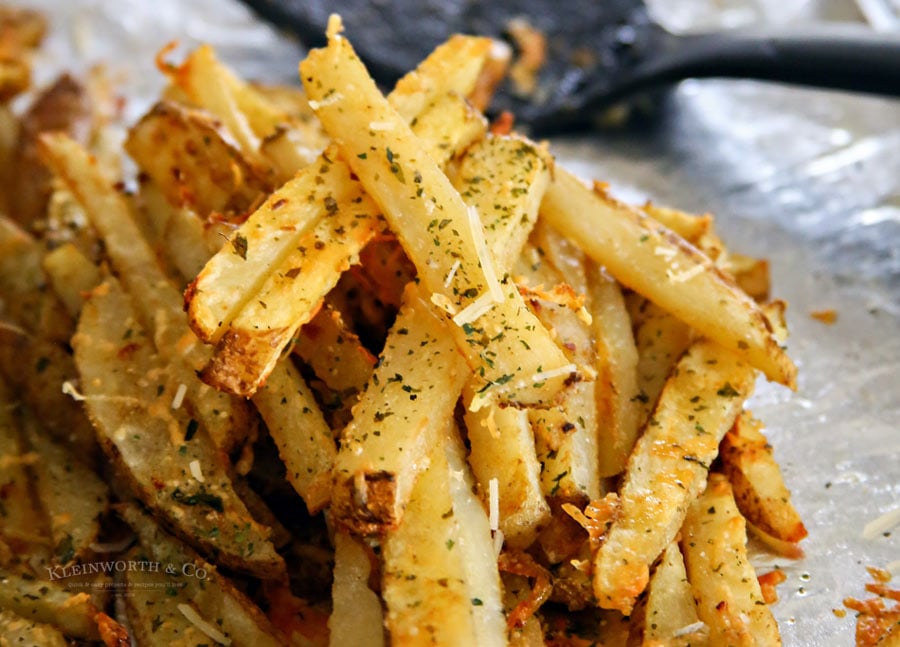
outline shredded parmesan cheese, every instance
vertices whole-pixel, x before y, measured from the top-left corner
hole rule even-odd
[[[505,540],[505,536],[501,530],[497,530],[493,535],[493,546],[495,554],[499,557],[502,551],[503,545]]]
[[[452,316],[457,314],[454,306],[450,299],[444,295],[439,293],[433,293],[430,299],[432,303]]]
[[[344,98],[342,94],[335,92],[320,101],[312,100],[308,101],[309,106],[315,111],[319,109],[336,103],[340,101]]]
[[[660,256],[664,258],[669,259],[673,258],[677,253],[675,249],[668,247],[660,246],[654,247],[654,255]]]
[[[395,126],[394,122],[386,121],[370,121],[369,124],[369,129],[373,131],[388,131],[393,130]]]
[[[873,539],[889,531],[900,523],[900,508],[896,508],[867,523],[863,530],[863,537],[866,539]]]
[[[674,283],[681,283],[687,281],[700,274],[704,271],[704,266],[699,264],[687,270],[677,273],[667,270],[667,277]]]
[[[460,267],[461,262],[458,258],[453,264],[450,269],[445,279],[443,284],[445,288],[448,288],[451,284],[454,277],[459,267]]]
[[[80,393],[72,382],[67,380],[62,383],[62,392],[67,395],[71,397],[76,401],[83,401],[86,399],[85,396]]]
[[[174,411],[178,409],[182,406],[187,390],[187,384],[180,383],[172,400],[171,407]]]
[[[699,621],[688,625],[687,625],[677,630],[672,634],[673,638],[679,637],[700,631],[707,625],[703,622]]]
[[[205,479],[204,479],[199,461],[200,460],[194,459],[189,464],[189,468],[192,475],[198,482],[203,483]]]
[[[484,293],[478,297],[471,303],[453,317],[453,321],[456,325],[461,326],[471,323],[475,321],[491,309],[496,302],[490,293]]]
[[[499,484],[497,478],[491,478],[489,481],[489,518],[491,531],[497,531],[499,528]]]
[[[535,383],[543,382],[558,376],[576,372],[577,368],[575,364],[571,363],[555,369],[536,373],[532,376],[532,382]]]
[[[220,644],[225,645],[231,645],[231,639],[223,633],[217,629],[210,623],[205,620],[188,604],[181,603],[176,606],[184,617],[189,621],[200,631]]]

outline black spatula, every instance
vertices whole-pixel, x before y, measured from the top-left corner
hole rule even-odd
[[[266,20],[296,35],[308,47],[322,44],[329,14],[340,13],[348,36],[376,79],[387,87],[413,67],[449,35],[456,32],[507,38],[511,19],[521,18],[546,36],[547,54],[535,91],[523,95],[508,84],[499,89],[492,110],[510,110],[533,131],[545,133],[591,126],[600,109],[650,86],[692,77],[728,77],[760,79],[829,88],[900,96],[900,36],[879,35],[860,25],[824,25],[793,32],[735,31],[685,36],[672,35],[653,21],[641,0],[242,0]]]

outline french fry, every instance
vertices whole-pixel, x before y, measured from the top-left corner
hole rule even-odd
[[[598,434],[599,472],[601,476],[611,476],[621,472],[636,438],[641,419],[637,401],[636,369],[637,353],[625,304],[618,284],[601,268],[585,257],[584,253],[545,222],[539,221],[532,237],[543,262],[550,263],[562,276],[575,293],[586,297],[585,306],[589,316],[595,354],[590,364],[595,375],[593,389],[596,400]]]
[[[333,435],[326,423],[312,393],[302,377],[289,361],[283,361],[276,365],[266,385],[254,395],[253,400],[263,419],[285,465],[287,479],[305,502],[310,513],[318,512],[329,503],[331,495],[331,475],[337,451]]]
[[[453,35],[444,43],[440,45],[414,70],[399,80],[389,98],[393,107],[405,120],[410,121],[425,110],[427,106],[443,95],[453,92],[464,97],[468,96],[475,88],[486,60],[490,56],[491,42],[489,38],[460,35]]]
[[[708,630],[699,619],[691,588],[688,582],[683,557],[676,541],[667,546],[654,570],[648,585],[647,594],[641,609],[642,614],[640,644],[647,647],[688,647],[708,644]]]
[[[236,644],[278,647],[288,642],[272,624],[260,608],[238,590],[234,583],[220,573],[216,567],[200,558],[194,551],[163,531],[154,520],[134,505],[119,505],[117,512],[134,530],[143,549],[155,563],[177,565],[175,574],[163,573],[168,585],[164,590],[169,600],[156,600],[173,616],[172,605],[198,628],[197,618]],[[210,639],[210,632],[204,631]]]
[[[549,170],[553,163],[546,149],[518,135],[502,136],[489,135],[468,148],[453,178],[453,184],[467,205],[475,208],[481,217],[486,245],[500,272],[505,273],[511,269],[536,223],[539,207],[550,178]]]
[[[646,214],[664,226],[676,233],[694,246],[698,246],[703,236],[712,231],[713,227],[713,218],[711,214],[696,215],[688,213],[678,209],[657,205],[651,202],[647,202],[641,208]]]
[[[791,502],[790,494],[773,454],[773,450],[762,431],[763,424],[745,410],[722,440],[721,450],[722,470],[729,480],[739,509],[749,522],[763,531],[782,541],[797,543],[806,537],[808,533],[797,511]]]
[[[369,586],[369,581],[372,565],[365,546],[357,539],[339,530],[334,536],[335,554],[334,580],[332,588],[333,611],[329,619],[329,627],[330,633],[329,644],[335,647],[350,645],[361,647],[382,647],[385,643],[383,611],[379,597]]]
[[[98,640],[99,634],[95,618],[98,610],[87,593],[71,593],[61,582],[44,579],[38,579],[31,575],[23,575],[0,569],[0,608],[37,622],[53,625],[68,637],[91,640]]]
[[[638,385],[637,406],[639,410],[638,417],[642,425],[646,423],[656,404],[659,396],[674,367],[691,342],[691,330],[689,326],[652,302],[645,301],[635,335],[635,342],[638,353],[638,362],[637,371]]]
[[[38,138],[43,132],[58,131],[77,133],[82,136],[90,129],[91,115],[90,99],[85,85],[65,73],[38,96],[31,105],[23,118],[11,166],[12,173],[9,179],[10,212],[20,225],[27,228],[34,222],[43,216],[52,191],[52,175],[38,157]]]
[[[102,518],[109,508],[109,490],[105,482],[63,446],[58,445],[44,435],[33,416],[27,415],[23,427],[28,445],[37,458],[31,466],[34,477],[34,489],[48,518],[53,547],[54,562],[62,566],[89,553],[91,544],[97,540],[100,532]]]
[[[312,318],[321,305],[324,297],[337,283],[341,274],[357,261],[359,250],[383,228],[377,210],[355,181],[351,183],[356,194],[350,199],[332,204],[328,198],[324,199],[323,218],[297,241],[297,245],[273,273],[269,274],[252,300],[248,301],[230,322],[229,327],[217,344],[215,355],[203,370],[202,377],[204,381],[228,392],[250,397],[264,381],[299,328]],[[332,166],[346,170],[345,166],[336,161]]]
[[[613,522],[606,539],[594,556],[594,593],[600,606],[630,613],[637,597],[644,590],[649,578],[649,567],[676,535],[683,521],[688,507],[704,488],[709,467],[717,455],[720,441],[739,415],[743,402],[752,392],[756,375],[754,369],[742,359],[710,340],[701,340],[694,343],[681,359],[665,386],[654,411],[629,460],[620,492],[622,514]]]
[[[186,108],[171,102],[159,102],[130,129],[124,148],[145,173],[152,178],[171,204],[177,207],[189,207],[203,219],[212,213],[241,215],[271,189],[264,171],[246,157],[228,141],[220,126],[208,114]]]
[[[93,158],[73,140],[61,134],[43,135],[40,141],[42,154],[48,164],[84,206],[94,226],[102,235],[107,253],[122,277],[126,288],[132,294],[141,296],[136,301],[143,324],[152,334],[158,352],[169,360],[179,379],[187,388],[187,400],[219,448],[229,452],[244,441],[252,430],[252,422],[245,404],[224,394],[205,387],[196,377],[196,373],[205,363],[210,350],[195,341],[184,323],[181,296],[163,273],[148,245],[144,243],[125,202],[104,177]]]
[[[66,393],[66,383],[76,378],[77,372],[72,355],[58,343],[34,337],[17,328],[0,325],[0,371],[31,411],[40,413],[42,426],[54,439],[66,446],[90,466],[98,459],[98,447],[94,430],[79,404]]]
[[[534,435],[527,411],[510,407],[487,406],[473,412],[467,405],[465,419],[470,447],[469,463],[483,498],[490,506],[490,490],[492,481],[496,482],[498,525],[507,546],[523,549],[532,544],[540,531],[550,520],[550,510],[541,486],[541,466],[537,458]],[[469,403],[473,397],[470,392],[464,400]]]
[[[729,270],[742,290],[758,302],[763,303],[767,302],[770,297],[771,287],[770,270],[768,261],[764,259],[758,259],[742,254],[731,252],[729,256]]]
[[[468,373],[464,363],[447,331],[448,326],[431,305],[410,285],[405,294],[405,303],[391,331],[370,383],[358,404],[353,408],[353,419],[341,435],[341,443],[334,469],[335,478],[331,509],[335,519],[356,532],[367,534],[393,527],[400,521],[416,480],[428,463],[426,459],[432,446],[439,440],[446,420],[450,419]],[[441,376],[440,384],[433,379],[434,374]]]
[[[310,365],[317,377],[325,382],[329,388],[342,393],[363,391],[371,376],[377,359],[363,346],[358,337],[349,327],[338,310],[326,304],[311,321],[302,328],[293,347],[294,352]]]
[[[163,69],[191,102],[205,109],[223,121],[226,128],[239,143],[243,153],[255,161],[261,161],[262,142],[285,133],[284,141],[294,146],[292,154],[296,162],[279,168],[282,180],[286,180],[296,171],[312,162],[318,153],[326,147],[327,141],[323,134],[308,121],[294,118],[262,90],[244,81],[225,65],[220,62],[211,46],[203,45],[192,52],[179,67],[167,66]]]
[[[168,201],[159,188],[149,177],[141,175],[139,179],[140,191],[135,201],[135,214],[144,220],[144,229],[148,242],[154,246],[170,267],[174,282],[180,287],[193,280],[209,260],[210,256],[221,248],[231,231],[231,226],[211,217],[203,221],[196,213],[185,207],[175,207]]]
[[[574,371],[508,284],[501,284],[486,246],[477,210],[470,210],[403,119],[381,94],[346,40],[332,31],[327,48],[313,50],[301,64],[301,75],[318,117],[340,149],[344,159],[379,206],[418,271],[421,283],[454,321],[453,335],[473,370],[481,377],[485,390],[506,401],[526,403],[546,402],[548,393],[556,392]]]
[[[168,66],[164,68],[172,74],[178,86],[185,91],[189,99],[198,102],[221,120],[227,130],[238,143],[242,152],[251,159],[258,158],[260,138],[254,131],[246,115],[240,108],[234,92],[234,78],[216,59],[214,49],[208,45],[202,45],[194,50],[180,67]]]
[[[0,610],[0,639],[10,645],[18,644],[39,645],[43,647],[66,647],[69,643],[63,633],[58,629],[50,624],[27,619],[11,611],[5,610]]]
[[[387,536],[383,548],[385,564],[383,596],[387,604],[386,624],[393,644],[482,645],[506,645],[506,624],[503,619],[499,575],[487,517],[480,503],[473,495],[471,478],[467,474],[460,441],[452,436],[455,432],[454,425],[445,423],[445,427],[430,454],[430,468],[420,475],[399,526]]]
[[[530,410],[529,417],[535,432],[535,445],[542,467],[541,480],[545,496],[583,503],[600,497],[600,478],[598,457],[600,453],[597,403],[592,382],[580,381],[568,386],[548,408]],[[594,350],[582,297],[572,294],[571,288],[563,282],[563,276],[550,264],[541,262],[539,251],[527,246],[514,269],[518,280],[524,286],[520,289],[528,295],[530,305],[540,322],[574,365],[588,367],[578,371],[583,374],[591,374]]]
[[[511,407],[503,408],[493,401],[477,406],[477,380],[471,380],[466,395],[466,418],[470,448],[469,462],[479,484],[482,497],[489,505],[491,482],[495,480],[497,488],[498,526],[508,546],[522,548],[532,543],[541,529],[550,519],[550,509],[541,490],[540,469],[531,425],[526,412]],[[500,271],[506,273],[520,252],[537,218],[537,210],[548,180],[546,153],[523,138],[488,136],[469,147],[452,182],[467,204],[476,208],[481,215],[486,244]]]
[[[6,496],[4,500],[4,513],[0,522],[0,539],[18,554],[33,555],[37,564],[49,563],[50,557],[47,522],[33,493],[28,463],[38,459],[36,455],[26,453],[19,423],[14,412],[15,402],[12,394],[5,382],[0,379],[0,451],[6,458],[0,466],[0,480],[4,485]]]
[[[770,324],[755,302],[744,294],[700,252],[644,215],[586,186],[576,177],[559,168],[542,204],[542,214],[552,225],[579,244],[586,253],[603,266],[624,285],[633,289],[674,314],[700,332],[747,359],[774,381],[795,389],[796,368],[772,335]]]
[[[43,296],[41,290],[43,279],[41,264],[43,253],[42,246],[29,234],[13,221],[4,216],[0,216],[0,291],[4,296],[4,317],[31,331],[40,330],[40,325]]]
[[[72,243],[67,243],[50,251],[43,257],[42,266],[54,291],[61,300],[72,318],[77,318],[84,301],[84,295],[99,284],[101,277],[99,269]]]
[[[85,404],[104,450],[142,501],[168,522],[177,532],[204,552],[217,554],[218,563],[266,578],[275,578],[284,573],[284,563],[268,539],[269,531],[255,522],[233,489],[223,456],[213,445],[206,429],[183,408],[171,406],[177,397],[179,384],[155,351],[152,342],[141,329],[127,295],[114,279],[110,278],[95,290],[82,312],[78,330],[72,341]]]
[[[600,440],[600,475],[606,477],[618,474],[623,471],[646,416],[642,416],[639,397],[640,391],[638,376],[639,356],[620,286],[599,267],[588,261],[588,309],[590,313],[595,347],[597,352],[597,375],[594,388],[598,411]]]
[[[699,617],[710,628],[710,645],[776,646],[781,644],[778,629],[769,607],[763,600],[760,586],[746,551],[747,539],[744,520],[736,506],[727,479],[719,474],[711,474],[706,491],[689,506],[684,525],[682,541],[688,578],[695,598]]]

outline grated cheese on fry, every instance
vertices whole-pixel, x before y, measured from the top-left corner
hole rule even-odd
[[[192,475],[198,482],[203,483],[205,480],[201,470],[200,461],[196,459],[189,462],[189,468]]]
[[[79,392],[75,386],[72,381],[67,380],[62,383],[62,393],[70,396],[73,400],[78,401],[82,401],[86,400],[85,396]]]
[[[181,602],[177,607],[184,617],[194,625],[197,629],[210,638],[223,645],[231,645],[232,641],[229,637],[217,629],[210,623],[205,620],[190,606]]]
[[[181,383],[178,387],[172,401],[171,406],[172,409],[175,410],[179,409],[182,405],[187,391],[187,384]]]
[[[876,538],[884,533],[889,531],[900,523],[900,508],[896,508],[865,524],[863,531],[863,538],[871,540]]]
[[[489,481],[489,518],[491,531],[497,531],[499,527],[499,484],[497,478],[491,478]]]
[[[703,630],[707,626],[703,621],[699,621],[685,626],[677,630],[671,635],[675,638],[683,636]]]
[[[577,372],[577,368],[575,364],[571,363],[553,370],[543,371],[536,373],[532,376],[531,381],[535,383],[539,383],[559,376]]]

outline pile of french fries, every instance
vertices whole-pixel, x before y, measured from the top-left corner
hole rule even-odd
[[[796,370],[785,352],[784,303],[769,300],[767,263],[729,251],[715,233],[713,218],[655,206],[629,207],[559,166],[548,146],[517,134],[508,116],[490,125],[480,110],[498,64],[489,39],[455,35],[384,95],[370,77],[333,16],[326,45],[299,63],[303,90],[255,85],[232,73],[206,45],[173,64],[166,49],[157,62],[169,85],[160,99],[128,132],[123,149],[107,137],[114,98],[100,73],[83,83],[66,77],[39,95],[24,114],[0,111],[4,215],[0,221],[0,398],[0,513],[0,638],[47,645],[79,640],[117,644],[352,645],[779,645],[769,576],[761,586],[746,551],[748,529],[778,554],[797,558],[805,532],[760,424],[744,406],[760,374],[793,389]],[[22,177],[23,163],[40,171]]]

